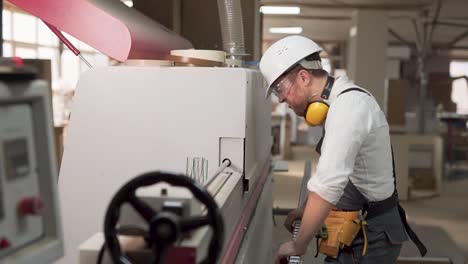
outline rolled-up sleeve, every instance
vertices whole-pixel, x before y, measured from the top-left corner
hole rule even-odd
[[[367,94],[361,93],[347,93],[340,96],[334,101],[329,110],[325,126],[325,136],[323,140],[320,157],[317,166],[316,174],[309,180],[307,186],[309,191],[314,192],[327,201],[333,204],[337,203],[343,194],[346,185],[353,172],[356,158],[363,142],[371,129],[372,125],[370,102],[371,98]]]

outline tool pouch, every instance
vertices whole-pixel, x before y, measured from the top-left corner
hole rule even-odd
[[[361,228],[361,226],[359,222],[359,220],[355,219],[351,220],[345,220],[345,221],[340,231],[338,236],[338,240],[343,244],[347,246],[351,246],[351,244],[355,238]]]
[[[345,245],[350,246],[359,231],[361,227],[358,221],[359,213],[358,211],[343,212],[341,211],[331,211],[325,220],[324,224],[325,224],[327,231],[327,237],[321,239],[319,248],[319,252],[328,256],[335,258],[337,257],[340,249]]]

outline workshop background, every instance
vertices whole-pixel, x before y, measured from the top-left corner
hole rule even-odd
[[[421,260],[414,245],[406,243],[400,255],[399,263],[468,263],[468,131],[468,0],[240,0],[245,44],[244,66],[256,70],[262,53],[274,42],[288,35],[301,35],[311,38],[323,47],[322,58],[324,68],[334,76],[346,75],[357,84],[368,89],[374,96],[388,117],[395,158],[398,190],[401,203],[408,213],[408,219],[429,249],[427,260]],[[38,70],[39,77],[50,84],[57,159],[60,165],[70,123],[76,87],[81,76],[91,70],[86,64],[63,44],[41,19],[6,1],[2,1],[0,54],[4,57],[18,57]],[[285,211],[297,207],[306,161],[311,161],[311,175],[319,158],[314,149],[322,133],[322,129],[310,127],[283,104],[279,104],[276,98],[271,97],[271,130],[273,142],[271,150],[274,165],[272,202],[274,229],[271,250],[275,252],[279,244],[292,238],[284,228]],[[190,41],[196,49],[223,50],[222,33],[216,0],[121,0],[125,5],[140,12]],[[121,64],[116,59],[111,58],[69,34],[62,32],[94,68]],[[314,258],[316,247],[312,242],[303,263],[319,263],[323,258]],[[88,0],[93,3],[119,0]],[[106,107],[106,98],[102,98],[102,106]],[[88,131],[99,135],[103,131]]]

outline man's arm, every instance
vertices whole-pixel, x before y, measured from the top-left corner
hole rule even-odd
[[[307,247],[309,243],[315,235],[318,230],[321,226],[327,216],[332,209],[334,205],[321,198],[320,196],[313,192],[309,192],[307,201],[302,219],[301,224],[300,230],[297,237],[295,241],[295,246],[298,251],[299,255],[305,254]]]

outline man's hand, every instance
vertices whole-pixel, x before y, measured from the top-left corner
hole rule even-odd
[[[293,226],[292,226],[294,221],[302,218],[304,211],[304,209],[302,208],[296,208],[298,209],[291,210],[288,214],[286,219],[285,220],[284,225],[286,229],[290,232],[294,231],[293,230]]]
[[[300,248],[294,241],[289,241],[287,242],[282,244],[279,248],[276,257],[275,264],[278,264],[287,263],[286,258],[286,257],[291,256],[299,256],[304,254],[305,253],[305,249]]]

